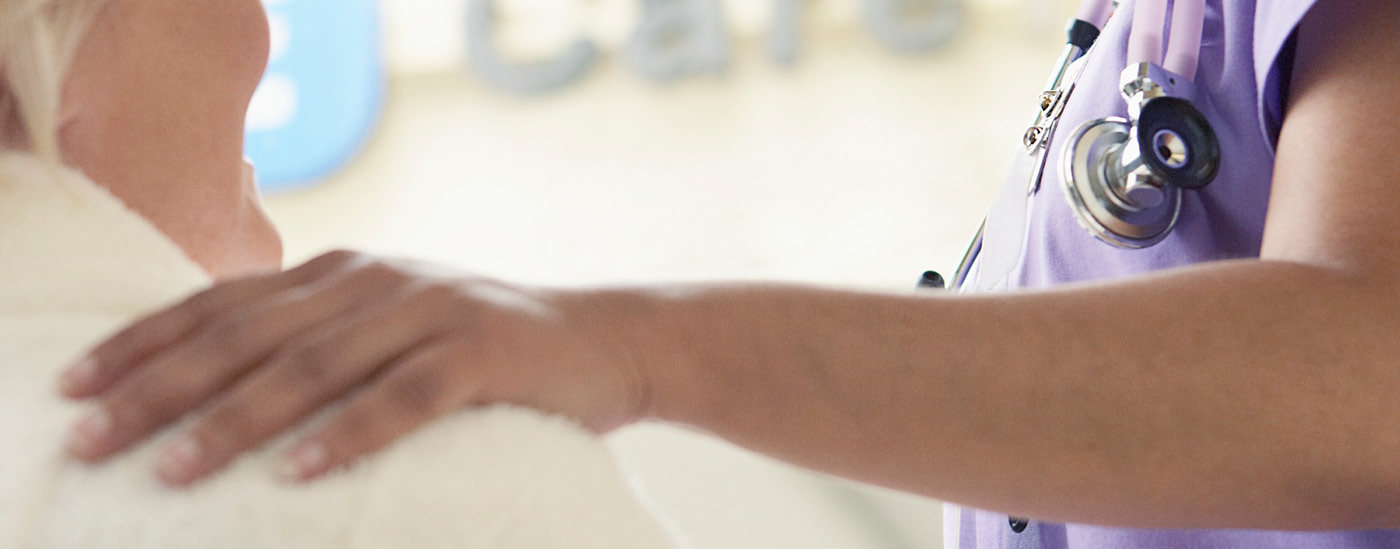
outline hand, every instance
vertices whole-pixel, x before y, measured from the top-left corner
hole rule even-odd
[[[187,485],[223,467],[239,454],[256,447],[334,401],[348,403],[284,456],[285,474],[295,479],[311,479],[387,444],[428,421],[468,405],[508,401],[570,416],[599,433],[639,419],[647,413],[648,385],[638,364],[639,335],[608,319],[611,313],[627,313],[642,302],[619,292],[572,292],[532,289],[449,273],[425,265],[379,259],[349,252],[333,252],[286,272],[235,280],[198,293],[177,306],[147,317],[102,343],[61,376],[65,396],[96,400],[95,410],[75,426],[66,449],[81,460],[97,463],[139,442],[183,416],[201,410],[192,427],[159,453],[157,475],[169,485]]]

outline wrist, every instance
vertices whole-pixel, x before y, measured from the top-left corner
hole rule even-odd
[[[656,287],[631,287],[588,290],[571,294],[568,305],[570,318],[576,320],[594,347],[600,349],[608,368],[614,371],[625,389],[621,425],[646,420],[688,423],[696,423],[690,410],[703,409],[704,391],[697,350],[708,344],[700,340],[707,335],[696,298],[700,292],[694,290]]]

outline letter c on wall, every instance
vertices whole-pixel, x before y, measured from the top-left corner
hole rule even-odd
[[[597,49],[593,43],[583,38],[576,41],[555,58],[532,62],[511,62],[505,59],[497,49],[495,42],[496,9],[494,0],[469,0],[467,28],[468,66],[483,80],[505,91],[523,94],[542,93],[562,88],[583,76],[591,67],[597,56]]]

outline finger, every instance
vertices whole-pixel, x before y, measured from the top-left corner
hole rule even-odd
[[[296,291],[285,292],[276,299],[253,305],[233,318],[207,323],[189,336],[159,352],[105,392],[95,410],[76,425],[67,442],[68,452],[81,459],[95,462],[124,449],[201,404],[272,354],[273,350],[312,327],[354,309],[358,304],[346,296],[355,296],[363,287],[366,277],[343,277],[324,281],[329,289],[309,293]]]
[[[455,345],[436,344],[414,353],[388,367],[381,378],[366,389],[312,435],[296,444],[283,456],[279,474],[289,480],[306,481],[351,463],[359,457],[378,450],[431,420],[458,409],[471,399],[477,390],[466,369],[459,366],[461,353]]]
[[[298,301],[282,301],[257,307],[242,321],[200,329],[188,345],[176,346],[152,357],[148,365],[118,382],[105,394],[90,415],[76,425],[67,442],[67,450],[76,457],[93,461],[102,459],[131,445],[190,410],[233,381],[249,368],[249,364],[266,356],[277,334],[297,330],[321,317],[327,317],[335,312],[309,307]],[[252,354],[241,359],[222,359],[226,354],[239,352]],[[208,348],[221,349],[220,354],[203,352]]]
[[[347,251],[324,255],[292,270],[281,273],[258,275],[221,284],[191,296],[176,306],[150,315],[112,336],[87,353],[60,376],[61,393],[70,398],[86,398],[98,395],[122,379],[153,355],[187,337],[211,318],[238,306],[258,301],[264,297],[299,286],[323,276],[353,259]]]
[[[185,434],[164,448],[157,459],[157,475],[168,484],[178,486],[189,484],[222,468],[241,452],[258,447],[277,434],[302,421],[314,411],[364,382],[386,364],[433,337],[434,316],[423,312],[433,298],[430,292],[405,293],[404,299],[387,302],[317,330],[282,349],[215,404],[209,413]]]
[[[227,303],[246,302],[261,294],[282,288],[273,275],[261,275],[235,281],[194,294],[174,307],[149,315],[114,335],[90,351],[75,364],[63,372],[60,381],[63,394],[71,398],[83,398],[93,396],[128,374],[135,364],[193,331],[213,312],[225,308]]]

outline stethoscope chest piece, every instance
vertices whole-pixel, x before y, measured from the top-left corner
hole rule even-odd
[[[1175,94],[1193,94],[1188,81],[1154,65],[1145,63],[1131,66],[1123,72],[1123,92],[1132,120],[1110,117],[1087,122],[1070,135],[1063,150],[1062,174],[1067,201],[1080,224],[1100,240],[1121,248],[1145,248],[1162,241],[1173,228],[1182,208],[1183,190],[1199,190],[1212,182],[1220,169],[1222,152],[1219,139],[1205,115],[1188,100]]]
[[[1221,168],[1221,142],[1206,116],[1192,102],[1198,92],[1192,78],[1198,71],[1207,7],[1205,0],[1136,0],[1126,52],[1127,65],[1120,74],[1119,91],[1125,103],[1127,118],[1111,117],[1088,121],[1062,139],[1055,131],[1080,72],[1071,70],[1074,63],[1086,57],[1119,2],[1115,0],[1087,0],[1065,30],[1068,42],[1039,101],[1035,120],[1023,135],[1023,144],[1042,168],[1049,164],[1041,154],[1053,141],[1060,144],[1060,173],[1063,193],[1075,220],[1097,239],[1119,248],[1136,249],[1149,247],[1165,240],[1180,219],[1187,191],[1199,191],[1214,180]],[[983,246],[986,222],[965,254],[953,282],[960,287],[966,284]],[[993,287],[1006,279],[1011,270],[975,271]],[[1032,169],[1029,194],[1036,194],[1044,173]],[[1170,43],[1163,43],[1169,9],[1171,13]],[[1080,64],[1081,72],[1090,64],[1087,59]],[[1023,228],[1025,212],[1019,212]]]
[[[1204,0],[1176,0],[1172,5],[1171,41],[1164,50],[1162,40],[1168,8],[1167,0],[1140,0],[1135,8],[1127,52],[1128,65],[1120,75],[1120,92],[1127,108],[1128,119],[1112,117],[1089,121],[1069,135],[1062,150],[1061,168],[1067,202],[1077,221],[1098,239],[1120,248],[1145,248],[1163,241],[1174,227],[1181,212],[1184,190],[1200,190],[1214,180],[1221,165],[1221,144],[1205,115],[1191,103],[1196,94],[1191,76],[1197,73],[1206,6]]]
[[[1067,201],[1081,225],[1099,239],[1118,247],[1134,249],[1152,246],[1162,240],[1175,225],[1181,206],[1181,189],[1173,185],[1166,185],[1138,171],[1138,136],[1133,124],[1122,118],[1105,118],[1087,122],[1074,131],[1064,149],[1064,157],[1061,162],[1063,186]]]

